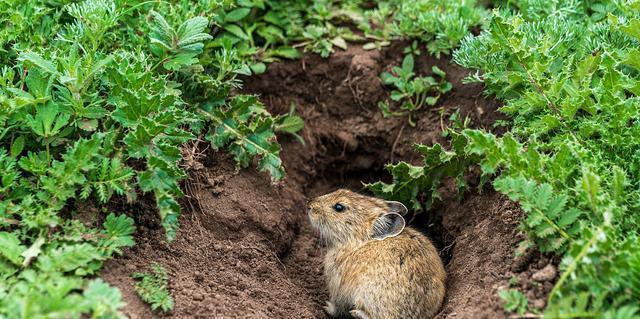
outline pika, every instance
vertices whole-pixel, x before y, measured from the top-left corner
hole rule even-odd
[[[345,189],[341,189],[316,198],[309,202],[308,213],[311,224],[318,231],[328,248],[324,261],[324,274],[331,300],[326,302],[325,310],[331,317],[346,317],[351,316],[360,319],[417,319],[432,318],[438,311],[444,299],[446,274],[441,260],[435,248],[428,238],[417,230],[407,226],[403,217],[408,211],[402,203],[365,196]]]

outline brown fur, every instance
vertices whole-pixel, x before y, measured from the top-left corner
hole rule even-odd
[[[324,263],[324,271],[331,300],[325,308],[331,316],[344,316],[350,313],[357,318],[380,319],[392,319],[397,318],[416,319],[431,318],[436,314],[442,303],[444,296],[445,270],[435,248],[426,236],[408,226],[396,236],[378,240],[373,236],[374,223],[377,219],[390,213],[390,205],[383,200],[365,196],[346,190],[341,189],[313,200],[309,205],[309,216],[311,223],[318,231],[327,244],[328,250]],[[343,212],[337,212],[332,208],[338,202],[346,208]]]

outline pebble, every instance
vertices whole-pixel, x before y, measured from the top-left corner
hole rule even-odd
[[[212,190],[212,194],[215,195],[220,195],[222,192],[223,194],[224,188],[219,186],[215,186]]]
[[[539,282],[549,281],[553,280],[556,276],[557,275],[557,271],[555,266],[551,264],[546,265],[543,269],[539,270],[532,275],[532,279]]]
[[[204,300],[204,295],[199,293],[194,293],[192,297],[192,299],[196,301],[200,301]]]
[[[544,308],[546,305],[546,303],[544,299],[536,299],[538,300],[534,300],[532,304],[533,308],[540,309],[544,309]]]

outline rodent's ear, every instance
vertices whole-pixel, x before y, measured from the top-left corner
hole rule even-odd
[[[377,240],[382,240],[389,237],[394,237],[400,234],[404,229],[406,224],[404,218],[400,214],[396,213],[387,213],[376,219],[373,225],[373,238]]]
[[[400,202],[396,201],[386,201],[390,213],[395,213],[399,214],[403,216],[407,214],[408,210],[406,206]]]

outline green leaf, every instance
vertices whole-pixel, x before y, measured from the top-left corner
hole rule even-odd
[[[247,167],[251,159],[255,157],[259,158],[258,170],[269,172],[273,180],[278,180],[284,178],[284,171],[279,157],[280,147],[276,139],[275,133],[278,123],[265,109],[255,96],[245,95],[236,95],[227,106],[213,109],[209,112],[203,112],[213,123],[205,138],[211,142],[214,149],[219,149],[228,145],[229,150],[240,167]]]
[[[50,61],[46,60],[39,55],[33,52],[27,52],[20,54],[17,60],[23,61],[27,61],[33,64],[38,67],[42,70],[50,74],[57,75],[59,74],[55,65]]]
[[[133,219],[124,215],[116,215],[112,213],[107,216],[107,217],[103,225],[105,234],[107,235],[107,245],[116,249],[123,247],[130,247],[134,245],[133,235],[135,228]]]
[[[301,117],[297,116],[287,116],[282,119],[282,120],[275,128],[276,131],[279,131],[289,133],[295,133],[303,129],[304,125],[304,121]]]
[[[83,292],[83,298],[84,296],[83,304],[86,308],[91,309],[97,317],[117,318],[121,316],[120,311],[126,304],[122,299],[122,296],[119,289],[112,287],[99,278],[88,282]]]
[[[499,297],[504,301],[504,307],[506,311],[511,312],[515,312],[519,314],[519,315],[523,315],[527,310],[528,306],[528,300],[526,296],[520,292],[514,289],[510,289],[506,290],[500,290],[498,293]]]
[[[39,106],[36,110],[36,116],[27,115],[27,123],[33,132],[38,135],[44,137],[51,137],[57,135],[65,125],[69,124],[70,114],[61,113],[59,106],[54,103],[48,103],[45,105]]]
[[[635,19],[630,21],[628,25],[621,27],[621,30],[627,34],[633,37],[637,40],[640,40],[640,21],[639,19]]]
[[[237,25],[233,24],[228,24],[224,25],[225,30],[237,37],[244,40],[248,40],[249,38],[247,34]]]
[[[250,67],[254,75],[255,74],[261,74],[265,72],[266,70],[266,64],[260,62],[258,63],[252,64]]]
[[[196,64],[198,63],[198,59],[195,56],[195,54],[189,53],[184,53],[182,54],[178,54],[172,57],[162,64],[164,65],[165,69],[173,71],[177,71],[184,67]]]
[[[104,258],[92,245],[84,243],[79,244],[69,244],[41,253],[37,261],[37,267],[43,271],[50,272],[60,271],[62,272],[77,271],[77,273],[92,273],[93,270],[90,263],[96,260],[100,260]]]
[[[137,272],[132,275],[137,281],[135,285],[135,290],[142,300],[150,304],[152,309],[153,310],[160,309],[165,312],[168,312],[172,310],[174,305],[173,299],[169,293],[168,288],[168,276],[166,270],[160,265],[155,263],[151,265],[152,273]]]
[[[238,8],[236,9],[231,11],[225,15],[225,22],[237,22],[243,19],[247,16],[248,16],[252,9],[248,8]]]
[[[27,249],[20,241],[16,235],[12,233],[6,232],[0,232],[0,247],[3,247],[0,250],[0,256],[2,256],[12,263],[17,266],[21,266],[23,261],[22,255]]]
[[[16,158],[21,154],[24,148],[25,140],[25,136],[23,135],[19,135],[13,142],[10,149],[10,153],[11,157]]]
[[[285,172],[282,166],[282,162],[280,158],[276,155],[270,153],[263,156],[260,160],[257,168],[261,171],[268,171],[274,180],[282,180],[285,176]]]
[[[344,50],[347,50],[348,45],[347,44],[345,40],[341,37],[336,37],[331,40],[331,43],[335,46]]]
[[[300,52],[296,49],[292,47],[288,47],[284,46],[285,47],[280,47],[276,49],[271,51],[273,55],[289,59],[295,59],[300,57],[301,56]]]
[[[199,16],[188,19],[178,28],[177,33],[179,39],[177,46],[184,50],[189,51],[195,53],[200,53],[201,49],[193,50],[193,48],[201,48],[202,46],[201,42],[211,39],[213,38],[210,35],[204,32],[208,25],[208,21],[206,18]],[[198,42],[199,46],[193,46]]]
[[[625,63],[634,67],[638,70],[640,70],[640,48],[634,48],[628,52],[624,62]]]
[[[441,77],[441,78],[445,78],[446,74],[445,72],[438,67],[434,65],[433,67],[432,65],[432,72],[437,75]]]
[[[363,49],[368,51],[371,50],[377,49],[377,45],[373,42],[371,42],[364,44],[362,47]]]
[[[406,73],[412,72],[414,68],[414,62],[413,55],[409,54],[404,57],[402,64],[402,70]]]

